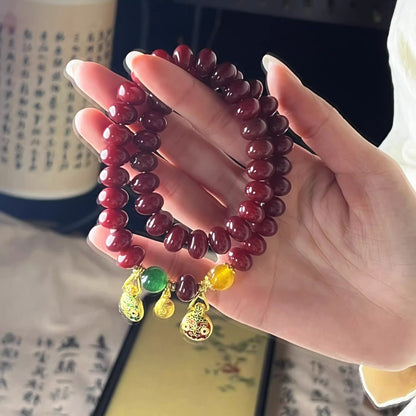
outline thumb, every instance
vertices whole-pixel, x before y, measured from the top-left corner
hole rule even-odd
[[[372,171],[379,162],[380,152],[372,144],[368,142],[351,127],[333,107],[320,97],[304,86],[292,71],[280,61],[271,55],[265,55],[262,62],[267,74],[267,81],[270,94],[276,97],[279,103],[279,112],[288,118],[293,131],[303,139],[306,144],[310,147],[335,174],[362,173]]]

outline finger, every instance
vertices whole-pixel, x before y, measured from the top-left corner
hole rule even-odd
[[[139,245],[145,250],[146,254],[143,263],[143,267],[158,266],[164,269],[167,273],[170,279],[176,281],[182,274],[192,274],[197,280],[201,280],[214,263],[207,258],[196,260],[190,257],[186,250],[182,250],[176,253],[167,252],[162,243],[143,237],[137,235],[133,235],[132,245]],[[91,244],[100,251],[114,259],[117,259],[117,253],[109,251],[106,247],[105,242],[111,231],[101,226],[94,226],[88,235],[88,239]]]
[[[159,151],[161,155],[207,189],[225,205],[234,208],[241,200],[244,187],[242,174],[243,170],[221,151],[203,139],[199,133],[185,120],[176,114],[169,114],[168,119],[168,128],[160,134],[162,145]],[[72,74],[77,87],[85,94],[105,109],[113,104],[120,84],[126,80],[103,66],[92,62],[77,61],[78,63]],[[137,124],[129,126],[133,131],[137,131],[141,127]],[[198,163],[192,162],[198,159]]]
[[[159,157],[159,163],[154,172],[160,177],[160,185],[156,192],[160,192],[163,196],[165,200],[164,208],[173,214],[176,219],[182,222],[192,228],[200,228],[207,231],[211,228],[213,224],[222,224],[226,218],[226,209],[214,198],[184,173],[171,165]],[[74,120],[76,132],[91,145],[95,151],[100,152],[105,146],[102,134],[106,127],[112,123],[106,116],[96,109],[85,109],[78,112]],[[129,173],[131,178],[139,174],[128,163],[124,167]]]
[[[376,151],[377,149],[354,130],[350,124],[328,103],[303,85],[290,69],[281,62],[270,55],[266,55],[263,61],[263,65],[267,71],[267,79],[269,92],[279,100],[279,111],[289,119],[291,127],[305,142],[309,147],[315,151],[329,168],[337,174],[364,174],[379,169],[380,158],[381,152]]]

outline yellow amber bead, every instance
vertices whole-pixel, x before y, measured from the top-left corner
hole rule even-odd
[[[209,283],[211,288],[215,290],[225,290],[232,286],[234,279],[235,271],[230,265],[226,264],[222,264],[216,266],[209,271],[206,277]]]

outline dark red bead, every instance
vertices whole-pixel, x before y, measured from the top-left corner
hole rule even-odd
[[[118,145],[116,146],[124,145],[133,137],[133,133],[126,127],[121,125],[115,124],[111,124],[103,131],[103,138],[107,144],[112,145]]]
[[[242,72],[241,71],[237,71],[236,79],[244,79],[244,76]]]
[[[158,161],[157,156],[151,153],[143,152],[137,152],[131,157],[130,162],[132,168],[140,172],[149,172],[155,169],[158,165]]]
[[[277,217],[283,214],[285,210],[285,205],[284,201],[277,197],[274,197],[264,205],[263,208],[267,217]]]
[[[290,161],[285,157],[281,156],[275,156],[270,159],[270,161],[274,164],[275,168],[275,173],[280,175],[284,175],[288,174],[291,170],[292,169],[292,165]]]
[[[160,182],[159,177],[153,173],[142,173],[137,175],[131,180],[130,185],[131,189],[135,192],[140,194],[153,192],[159,186]]]
[[[126,125],[134,123],[137,119],[137,112],[134,106],[126,103],[119,102],[110,106],[108,110],[108,114],[111,119],[116,123]]]
[[[251,256],[245,249],[238,247],[234,247],[229,251],[228,255],[231,266],[237,270],[242,271],[248,271],[252,266],[252,260]]]
[[[263,84],[258,80],[251,80],[249,81],[251,89],[250,90],[250,96],[254,98],[259,99],[261,96],[263,92]]]
[[[251,200],[247,200],[242,202],[239,206],[238,213],[240,217],[248,222],[255,223],[259,223],[263,221],[265,217],[264,209]]]
[[[271,156],[272,156],[274,149],[273,144],[268,140],[255,140],[250,142],[249,142],[246,147],[246,154],[252,159],[265,159]]]
[[[160,137],[157,133],[147,130],[143,130],[138,132],[137,132],[133,138],[133,142],[136,147],[140,150],[146,152],[154,152],[160,147],[161,143]]]
[[[101,212],[98,218],[99,224],[106,228],[115,229],[124,228],[127,224],[128,220],[128,216],[126,212],[122,210],[118,209],[106,209]]]
[[[179,45],[179,46],[175,48],[172,55],[174,63],[180,67],[186,70],[187,70],[194,65],[194,60],[195,60],[193,52],[189,46],[185,45]]]
[[[146,103],[149,109],[160,113],[164,115],[167,115],[171,113],[172,109],[165,104],[159,99],[155,96],[153,94],[149,93],[148,98]]]
[[[113,145],[107,145],[100,153],[100,158],[103,163],[109,166],[121,166],[128,162],[130,158],[129,152],[122,147]]]
[[[165,117],[159,112],[151,111],[144,113],[140,115],[139,120],[144,128],[155,132],[159,132],[163,131],[166,127],[167,125],[167,121]]]
[[[120,267],[125,268],[132,268],[136,266],[140,266],[145,256],[145,250],[140,246],[136,245],[132,245],[119,253],[117,259],[117,263]]]
[[[253,232],[257,233],[263,236],[267,237],[275,235],[277,233],[278,227],[276,222],[273,218],[267,217],[260,223],[255,224],[255,223],[251,224],[251,225]]]
[[[249,120],[254,118],[258,116],[260,111],[260,105],[258,100],[254,98],[245,98],[239,102],[235,107],[234,111],[234,115],[238,118],[242,120]]]
[[[231,216],[228,220],[226,224],[226,228],[229,233],[235,240],[240,242],[248,239],[251,234],[251,230],[249,224],[239,216]]]
[[[117,98],[122,101],[134,105],[139,105],[143,103],[146,99],[146,95],[144,91],[136,84],[131,82],[123,82],[119,87],[117,94]]]
[[[164,234],[169,231],[172,226],[173,222],[173,216],[168,212],[164,211],[160,211],[153,214],[147,221],[146,226],[146,230],[149,235],[156,236],[160,236]]]
[[[273,116],[267,118],[267,124],[269,128],[270,133],[277,136],[279,135],[283,135],[288,130],[289,124],[288,119],[284,116],[278,114],[274,114]]]
[[[283,196],[289,193],[291,189],[291,184],[288,179],[282,176],[277,175],[273,175],[270,179],[270,185],[273,190],[274,194],[277,196]]]
[[[190,256],[196,259],[200,259],[200,258],[204,257],[208,249],[208,240],[207,236],[205,232],[201,230],[195,230],[190,233],[188,241],[188,252]]]
[[[180,301],[184,302],[188,302],[192,300],[196,296],[198,292],[198,285],[195,279],[192,275],[187,274],[181,276],[176,283],[176,295]]]
[[[241,134],[244,139],[250,140],[262,138],[267,132],[267,124],[263,119],[259,118],[253,118],[246,121],[242,124],[241,130]]]
[[[208,238],[209,238],[209,244],[213,251],[214,251],[218,254],[223,254],[227,253],[231,246],[231,241],[230,236],[226,229],[216,226],[210,230]]]
[[[246,185],[245,189],[245,193],[247,197],[251,200],[258,202],[266,202],[270,200],[273,196],[273,191],[271,187],[267,183],[258,181],[251,181]]]
[[[278,102],[275,97],[268,95],[270,96],[264,96],[260,97],[259,101],[260,103],[260,116],[263,117],[268,117],[273,115],[276,111],[278,107]]]
[[[189,234],[187,229],[183,225],[177,224],[172,227],[168,232],[165,237],[164,242],[164,246],[167,251],[174,252],[181,250],[187,242]]]
[[[237,75],[237,69],[234,64],[228,63],[222,63],[217,66],[214,71],[211,77],[210,83],[212,87],[217,88],[223,87],[228,85],[231,81],[235,79]]]
[[[106,208],[122,208],[127,204],[128,200],[128,193],[124,189],[116,188],[104,188],[99,194],[97,200],[99,204]]]
[[[173,62],[173,60],[169,53],[162,49],[156,49],[158,50],[154,50],[152,53],[153,56],[156,56],[166,60],[170,62]]]
[[[148,193],[146,194],[142,194],[135,202],[135,209],[139,214],[146,215],[150,215],[159,211],[160,211],[163,206],[164,201],[162,195],[155,193]]]
[[[242,243],[242,247],[246,249],[251,255],[261,255],[266,251],[267,245],[263,237],[256,233],[254,233],[249,239]]]
[[[99,177],[100,182],[104,185],[108,187],[112,187],[121,188],[129,182],[129,176],[128,172],[124,169],[120,167],[116,166],[109,166],[101,171]]]
[[[250,85],[247,81],[240,79],[235,79],[229,83],[227,87],[224,92],[224,100],[228,103],[236,103],[242,99],[249,96],[250,90]]]
[[[270,162],[265,160],[255,160],[249,163],[246,169],[246,171],[249,177],[255,180],[263,180],[268,178],[274,173],[275,169],[274,165]]]
[[[200,50],[197,58],[195,67],[197,76],[200,78],[205,78],[211,75],[215,68],[217,62],[217,58],[215,53],[211,50],[207,48]]]
[[[285,135],[281,135],[274,138],[273,141],[274,150],[275,154],[279,154],[284,155],[288,153],[292,150],[293,146],[293,141],[289,136]]]
[[[126,249],[130,246],[132,239],[132,233],[128,230],[123,228],[111,231],[107,238],[105,242],[106,247],[109,251],[116,252],[122,251]]]

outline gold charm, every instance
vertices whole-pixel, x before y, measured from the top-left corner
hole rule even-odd
[[[144,314],[144,309],[143,304],[140,298],[140,295],[142,291],[140,280],[140,276],[144,270],[143,268],[139,268],[133,270],[131,274],[122,286],[123,292],[120,299],[119,305],[119,309],[122,314],[130,321],[134,323],[139,322],[143,318]]]
[[[175,306],[173,302],[170,298],[171,296],[171,292],[168,284],[168,286],[164,289],[160,298],[156,303],[154,307],[154,312],[157,317],[163,319],[167,319],[171,317],[174,313],[175,310]]]
[[[209,338],[213,331],[213,324],[210,318],[205,312],[209,310],[209,305],[204,293],[204,292],[198,294],[191,302],[188,308],[188,311],[182,320],[180,326],[181,331],[189,340],[198,342],[203,341]],[[203,302],[197,302],[199,298]]]

